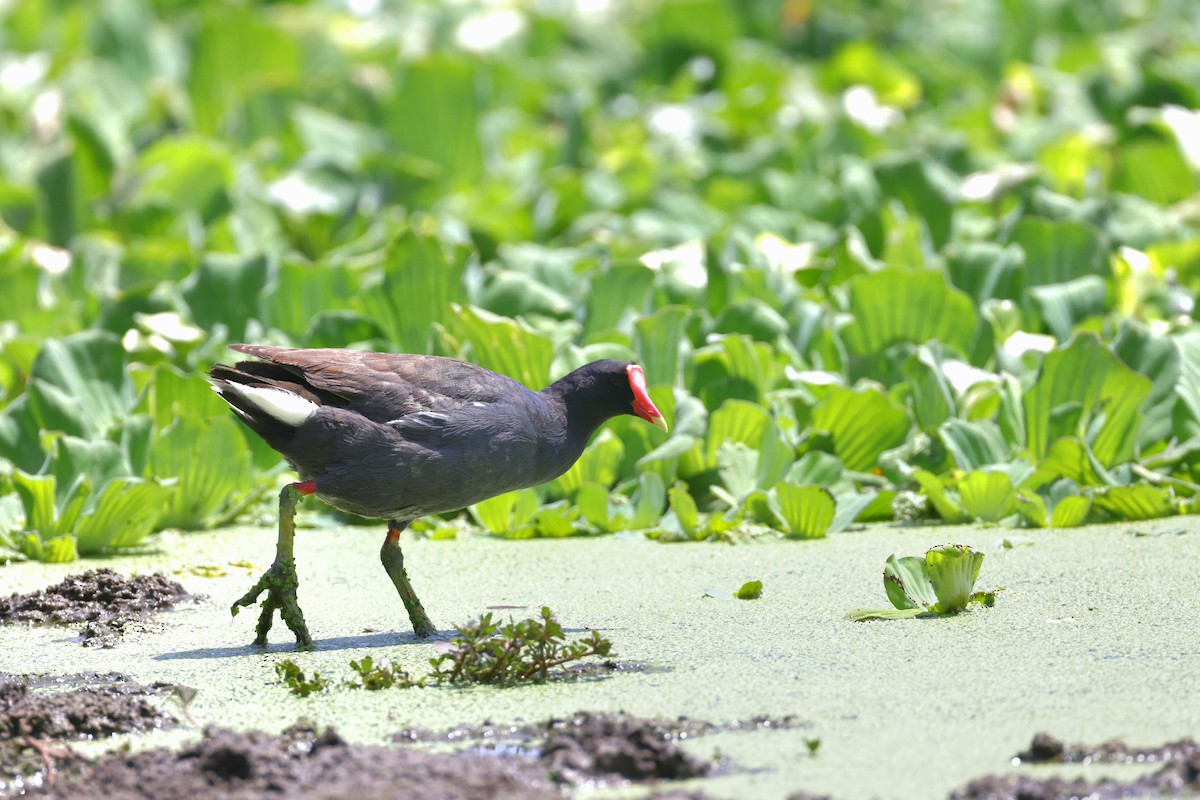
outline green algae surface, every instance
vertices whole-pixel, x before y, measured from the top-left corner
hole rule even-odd
[[[1152,744],[1200,732],[1200,708],[1190,689],[1200,684],[1200,602],[1195,571],[1200,555],[1200,519],[1176,518],[1157,522],[1022,533],[1022,547],[1003,547],[1008,531],[971,527],[875,527],[814,542],[792,541],[734,547],[708,544],[667,545],[614,538],[556,541],[404,540],[406,566],[440,634],[429,641],[416,640],[377,554],[380,528],[298,530],[299,594],[317,649],[297,654],[291,634],[280,625],[266,651],[253,647],[253,614],[230,618],[229,604],[249,587],[272,557],[275,531],[255,527],[159,537],[155,553],[107,559],[104,564],[126,573],[166,570],[203,599],[155,617],[147,630],[126,635],[111,649],[83,648],[71,629],[0,626],[0,672],[59,674],[116,670],[144,683],[167,681],[200,689],[188,710],[194,722],[278,731],[302,716],[333,725],[351,741],[379,743],[404,727],[448,728],[461,723],[533,721],[586,709],[725,722],[765,715],[795,715],[809,724],[799,729],[742,731],[703,737],[687,745],[698,755],[728,757],[730,767],[717,776],[689,783],[717,797],[781,798],[798,789],[841,797],[940,798],[975,776],[1011,770],[1010,759],[1040,730],[1072,742],[1122,738],[1134,744]],[[499,689],[481,687],[332,692],[295,698],[275,678],[275,664],[286,657],[335,679],[349,674],[351,659],[384,657],[419,675],[455,625],[498,606],[497,614],[528,618],[547,604],[571,635],[595,629],[613,640],[620,661],[653,667],[600,680]],[[856,623],[844,618],[848,609],[885,604],[881,575],[886,557],[953,541],[987,553],[978,586],[1004,589],[995,606],[941,619]],[[0,568],[3,592],[38,590],[85,566],[20,563]],[[710,586],[739,586],[749,579],[762,580],[762,597],[751,603],[705,597]],[[155,733],[140,740],[153,744],[192,733]],[[816,756],[809,756],[806,739],[822,742]]]

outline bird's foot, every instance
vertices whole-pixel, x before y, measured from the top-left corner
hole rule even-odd
[[[296,637],[297,649],[312,649],[314,645],[297,600],[298,579],[294,559],[277,559],[250,590],[232,605],[231,612],[235,617],[241,608],[253,605],[265,590],[268,596],[262,601],[262,609],[256,628],[255,645],[266,647],[267,635],[273,623],[274,612],[278,610],[282,619]]]

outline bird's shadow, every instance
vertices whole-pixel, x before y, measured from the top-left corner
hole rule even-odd
[[[314,640],[314,651],[330,651],[392,647],[433,642],[449,638],[455,632],[448,630],[436,632],[433,636],[419,639],[413,635],[388,632],[335,637]],[[263,655],[269,653],[292,653],[299,652],[293,642],[283,640],[261,647],[251,643],[245,645],[191,649],[165,653],[152,657],[159,661],[225,658]]]
[[[190,660],[259,656],[266,654],[380,648],[424,644],[449,641],[457,635],[453,629],[435,632],[432,636],[421,639],[410,633],[382,632],[313,640],[315,647],[310,651],[298,651],[294,643],[285,640],[272,643],[263,648],[251,643],[237,646],[200,648],[163,653],[152,658],[157,661]],[[565,628],[563,633],[572,634],[588,633],[591,629],[577,628]]]

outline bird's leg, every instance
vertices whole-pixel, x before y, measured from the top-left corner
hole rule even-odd
[[[293,552],[295,509],[301,498],[316,491],[316,483],[311,481],[288,484],[280,493],[277,551],[274,563],[260,578],[253,588],[231,606],[231,613],[236,617],[240,608],[252,605],[263,591],[267,592],[256,628],[255,645],[266,647],[267,634],[273,623],[274,612],[278,610],[282,619],[295,635],[298,649],[312,649],[313,643],[297,600],[298,579]]]
[[[410,584],[403,563],[403,557],[399,544],[400,533],[407,527],[407,522],[389,520],[387,536],[380,552],[380,557],[384,567],[396,588],[409,616],[416,636],[420,638],[425,638],[435,633],[435,629]]]

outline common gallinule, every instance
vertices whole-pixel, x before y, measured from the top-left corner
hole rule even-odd
[[[635,415],[666,431],[666,421],[648,396],[643,370],[637,365],[607,359],[586,364],[537,393],[512,379],[464,361],[434,356],[378,353],[343,349],[304,349],[238,344],[229,347],[262,360],[214,365],[209,372],[215,388],[246,425],[286,458],[302,479],[285,487],[280,494],[277,552],[273,565],[231,610],[252,605],[263,591],[267,592],[257,626],[256,644],[264,646],[277,609],[303,649],[313,645],[297,600],[298,580],[293,556],[294,512],[300,498],[312,494],[342,511],[387,520],[388,528],[380,558],[405,606],[417,637],[429,636],[435,630],[408,581],[398,540],[402,531],[419,516],[455,510],[505,492],[540,484],[561,475],[576,462],[593,433],[607,420],[622,413]]]

